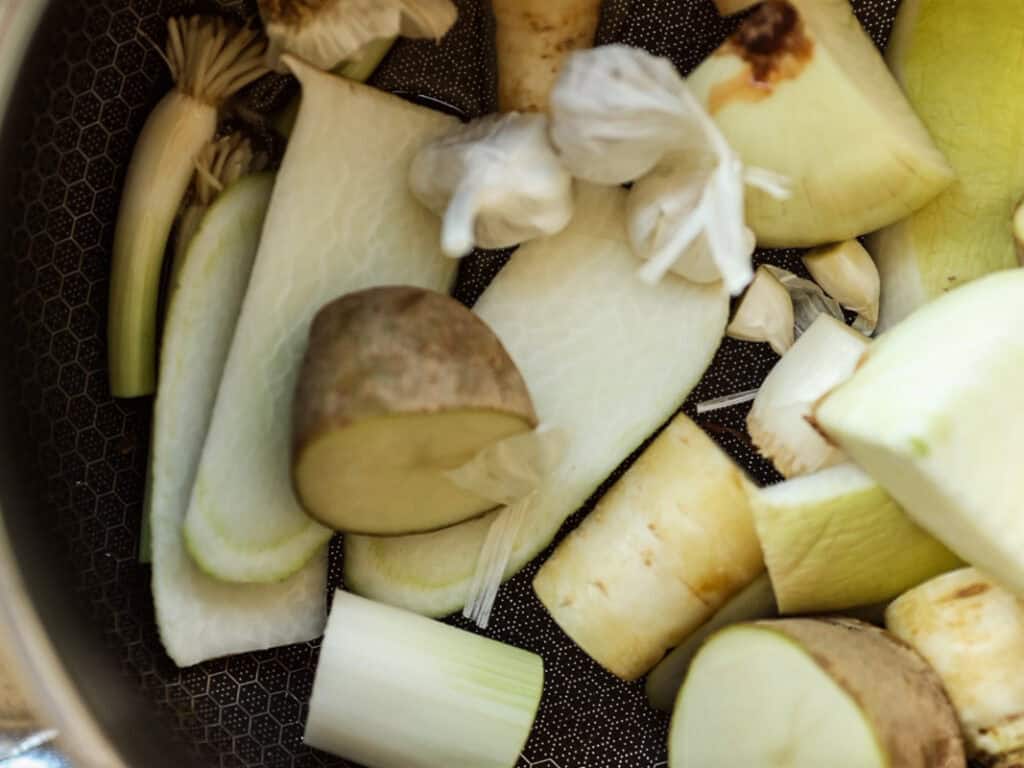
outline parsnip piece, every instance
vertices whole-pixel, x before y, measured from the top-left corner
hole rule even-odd
[[[456,264],[439,253],[439,222],[416,202],[407,189],[408,170],[418,146],[451,128],[454,119],[373,89],[320,72],[286,56],[304,88],[300,113],[279,174],[253,273],[219,392],[185,524],[190,554],[205,571],[230,582],[275,582],[297,571],[320,550],[331,532],[305,515],[292,490],[289,468],[289,411],[310,322],[318,306],[340,294],[382,284],[402,284],[447,290]]]
[[[1017,266],[1010,220],[1014,207],[1024,194],[1024,154],[1020,150],[1024,119],[1024,107],[1018,97],[1024,87],[1024,69],[1019,65],[1024,51],[1024,6],[999,0],[908,0],[901,2],[886,54],[891,69],[940,150],[945,154],[957,175],[955,182],[928,206],[872,236],[868,247],[877,260],[882,280],[880,329],[890,328],[924,303],[964,283],[988,273]]]
[[[885,333],[873,344],[856,374],[823,400],[816,410],[817,424],[903,506],[909,516],[965,561],[982,568],[1014,592],[1024,594],[1024,533],[1019,500],[1024,494],[1024,478],[1019,461],[1024,412],[1014,405],[1024,384],[1024,270],[1014,269],[987,276],[940,297]]]
[[[782,613],[804,613],[836,611],[883,602],[940,573],[954,569],[962,564],[949,550],[913,523],[896,502],[864,472],[851,464],[844,464],[755,491],[751,498],[751,506],[766,563]]]
[[[1024,757],[1024,676],[1020,673],[1024,658],[1024,602],[971,567],[938,577],[908,592],[890,605],[886,613],[887,627],[896,635],[916,649],[937,670],[958,713],[972,755],[988,764],[995,758]]]
[[[730,458],[689,418],[680,413],[603,498],[580,527],[564,540],[534,578],[534,590],[559,626],[598,663],[622,679],[638,679],[764,569],[745,488],[748,480]]]
[[[874,45],[854,16],[848,0],[767,0],[743,22],[735,35],[697,68],[688,81],[695,94],[702,100],[745,165],[767,169],[789,177],[792,195],[780,200],[759,189],[747,190],[747,221],[761,246],[810,246],[850,239],[903,218],[927,203],[952,182],[953,173],[907,102]]]
[[[697,286],[671,275],[653,287],[638,280],[625,234],[624,189],[579,185],[576,213],[568,228],[556,236],[532,241],[519,249],[479,300],[474,309],[499,337],[528,383],[539,421],[566,431],[568,449],[562,462],[541,487],[522,528],[505,576],[510,577],[549,543],[565,519],[578,508],[623,459],[672,414],[700,378],[720,343],[728,312],[728,296],[720,286]],[[369,597],[430,615],[443,615],[463,607],[480,551],[495,515],[491,514],[437,533],[401,538],[346,537],[345,580],[350,589]]]
[[[680,695],[671,726],[669,746],[669,768],[735,768],[740,765],[773,768],[964,768],[966,763],[959,725],[937,675],[915,652],[883,630],[849,619],[793,619],[738,625],[715,634],[698,653]]]
[[[391,535],[436,530],[479,515],[495,506],[491,500],[463,489],[446,475],[482,450],[509,436],[530,431],[537,423],[526,385],[499,340],[475,314],[447,295],[405,286],[388,286],[351,293],[328,304],[315,316],[296,391],[293,412],[293,474],[297,496],[311,516],[338,531]]]

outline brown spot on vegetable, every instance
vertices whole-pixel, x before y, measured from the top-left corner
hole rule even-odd
[[[768,0],[759,7],[718,51],[719,55],[734,55],[740,57],[747,65],[733,78],[715,86],[709,96],[708,110],[713,114],[733,101],[759,101],[769,97],[780,83],[798,77],[813,57],[814,43],[806,34],[804,23],[796,9],[786,0]]]
[[[602,580],[598,579],[591,583],[606,597],[609,595],[608,591],[607,586]]]
[[[982,594],[990,590],[990,585],[983,583],[976,583],[960,589],[953,593],[948,599],[950,601],[969,598]]]
[[[641,555],[643,562],[646,567],[652,567],[654,563],[654,557],[653,552],[649,549],[644,549],[641,553]]]

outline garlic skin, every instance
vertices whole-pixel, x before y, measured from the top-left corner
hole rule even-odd
[[[874,261],[870,255],[857,240],[850,240],[815,250],[802,259],[814,280],[842,306],[857,313],[863,321],[857,329],[869,334],[874,331],[878,321],[880,293],[880,276]]]
[[[424,146],[415,157],[410,169],[409,182],[412,193],[428,209],[443,217],[442,250],[450,257],[459,259],[474,248],[508,248],[542,235],[552,235],[562,230],[570,221],[573,211],[572,177],[559,160],[548,140],[548,118],[541,113],[512,113],[486,116],[462,126]]]
[[[693,130],[692,121],[683,105],[688,88],[670,61],[626,45],[609,45],[574,53],[567,58],[550,96],[551,138],[565,165],[575,177],[598,184],[616,185],[635,180],[650,171],[670,149],[685,141],[687,133]]]
[[[331,70],[375,40],[399,36],[440,40],[457,20],[457,10],[451,0],[259,0],[258,6],[269,39],[268,60],[282,72],[279,62],[281,54],[290,53],[323,70]]]
[[[789,293],[780,281],[765,267],[760,267],[755,274],[754,279],[741,300],[734,316],[726,330],[726,335],[739,340],[755,342],[767,342],[778,355],[782,356],[794,344],[794,307]]]

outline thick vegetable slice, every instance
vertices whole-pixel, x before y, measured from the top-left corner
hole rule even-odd
[[[648,672],[663,656],[715,613],[724,603],[763,571],[763,563],[745,488],[748,480],[730,458],[689,418],[680,413],[603,498],[580,527],[564,540],[534,578],[534,590],[559,626],[597,662],[622,679],[633,680]]]
[[[916,649],[938,672],[958,713],[972,754],[987,765],[998,759],[1008,768],[1024,761],[1024,678],[1020,671],[1024,660],[1024,602],[972,568],[966,568],[936,578],[910,591],[892,603],[886,613],[887,626],[893,633]]]
[[[620,462],[673,413],[704,372],[720,342],[728,314],[728,297],[720,285],[696,286],[669,274],[659,285],[649,286],[635,277],[635,263],[625,237],[623,189],[580,184],[576,215],[566,230],[555,236],[533,241],[521,247],[476,304],[476,311],[500,338],[527,381],[540,422],[565,430],[569,445],[564,460],[541,487],[521,532],[505,576],[510,577],[549,543],[565,519],[579,507]],[[430,615],[443,615],[463,607],[480,550],[494,516],[490,515],[441,532],[413,537],[385,539],[346,537],[345,582],[355,592]]]
[[[853,464],[844,464],[755,491],[751,500],[757,529],[781,613],[802,613],[833,611],[884,602],[936,575],[956,568],[961,563],[948,549],[918,527],[880,486]]]
[[[168,313],[161,358],[161,381],[155,408],[149,505],[153,563],[152,583],[160,635],[168,654],[179,666],[188,666],[211,658],[313,639],[324,630],[326,574],[324,558],[318,558],[285,582],[269,585],[232,585],[207,577],[192,563],[186,551],[182,528],[190,494],[219,382],[248,280],[273,185],[273,176],[260,174],[242,179],[228,188],[205,214],[188,249]]]
[[[772,585],[767,573],[762,573],[759,577],[729,600],[706,622],[690,635],[687,639],[664,658],[648,675],[645,686],[645,693],[650,704],[657,709],[671,712],[676,702],[680,690],[693,659],[710,636],[718,631],[734,624],[760,619],[774,618],[778,613]]]
[[[544,679],[543,662],[538,655],[340,591],[336,592],[315,678],[304,739],[307,744],[375,768],[514,768],[527,739],[540,702]]]
[[[823,400],[816,411],[817,422],[843,449],[901,504],[911,518],[967,562],[979,566],[1016,593],[1024,593],[1024,526],[1019,501],[1024,495],[1024,477],[1019,463],[1021,437],[1024,433],[1024,411],[1016,406],[1024,381],[1024,270],[1015,269],[984,277],[933,301],[881,336],[869,350],[856,374]]]
[[[301,569],[330,537],[330,531],[307,517],[292,492],[289,468],[289,411],[312,316],[322,304],[340,294],[380,284],[405,284],[447,290],[456,264],[440,254],[438,221],[413,199],[407,188],[408,167],[419,145],[451,128],[454,119],[373,89],[320,72],[287,57],[304,89],[299,119],[279,173],[251,281],[217,399],[186,521],[186,536],[191,554],[204,571],[228,581],[261,582],[281,580]]]
[[[743,22],[735,35],[695,70],[688,81],[745,165],[767,169],[789,177],[792,195],[778,200],[764,190],[750,189],[747,199],[747,221],[762,246],[808,246],[846,240],[899,220],[930,201],[952,181],[952,171],[907,102],[871,40],[854,16],[848,0],[767,0]]]
[[[735,768],[741,766],[772,768],[964,768],[966,764],[958,722],[937,676],[917,654],[879,628],[851,620],[796,619],[741,625],[726,629],[712,637],[695,658],[677,704],[670,731],[669,768]]]
[[[1024,5],[1000,0],[904,0],[900,5],[887,53],[890,66],[928,130],[957,173],[956,182],[928,206],[874,236],[868,246],[878,262],[882,280],[881,328],[892,327],[923,303],[959,285],[993,271],[1017,265],[1010,223],[1013,208],[1024,194],[1024,154],[1020,150],[1024,125],[1024,106],[1018,96],[1024,89],[1024,67],[1019,66],[1024,50]]]

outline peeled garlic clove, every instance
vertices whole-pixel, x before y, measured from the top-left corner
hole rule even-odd
[[[458,11],[451,0],[317,0],[258,0],[259,9],[269,40],[268,59],[276,65],[281,54],[292,53],[320,69],[329,70],[356,54],[366,45],[376,40],[402,35],[407,37],[440,39],[456,21]]]
[[[503,115],[490,115],[461,126],[424,146],[415,157],[410,170],[410,188],[416,198],[430,210],[443,217],[442,248],[448,256],[457,258],[467,254],[473,247],[500,248],[516,245],[538,236],[555,234],[567,225],[573,213],[572,178],[562,165],[549,142],[547,116],[540,114],[507,113]]]
[[[608,45],[574,53],[567,58],[550,97],[551,137],[566,167],[578,178],[598,184],[616,185],[637,179],[652,169],[668,150],[679,145],[693,128],[686,109],[687,86],[670,61],[626,45]]]
[[[735,314],[726,331],[728,337],[751,342],[767,342],[778,355],[784,355],[794,343],[794,323],[793,304],[788,292],[781,282],[762,266],[756,271],[754,279],[741,299]]]
[[[748,432],[759,452],[773,463],[778,471],[787,478],[812,472],[845,461],[845,454],[826,440],[809,421],[815,404],[828,393],[852,375],[869,344],[868,339],[827,314],[822,314],[796,342],[767,376],[755,400],[747,421]]]
[[[857,240],[850,240],[815,250],[804,257],[803,261],[814,280],[842,306],[855,312],[863,318],[867,334],[872,332],[877,324],[879,311],[880,279],[878,270],[872,257]],[[1020,221],[1024,225],[1024,216]]]

